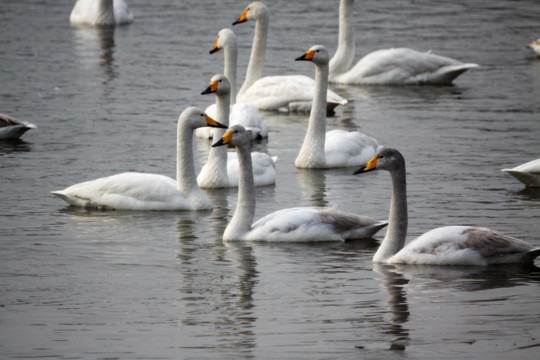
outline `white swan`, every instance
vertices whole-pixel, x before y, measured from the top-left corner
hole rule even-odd
[[[490,229],[470,226],[447,226],[434,229],[425,233],[405,246],[408,222],[405,161],[401,153],[395,149],[388,148],[382,150],[364,166],[353,173],[355,174],[367,172],[374,170],[386,170],[390,172],[392,179],[392,196],[390,208],[389,226],[385,237],[373,258],[373,262],[416,264],[449,265],[482,265],[512,263],[525,263],[532,262],[540,253],[540,248],[536,248],[524,241],[498,233]]]
[[[89,25],[93,26],[112,25],[119,25],[128,24],[133,22],[134,17],[128,7],[127,3],[123,0],[78,0],[75,4],[70,15],[70,23],[74,25]]]
[[[197,185],[195,168],[193,156],[193,130],[198,127],[207,126],[226,128],[195,107],[190,107],[183,111],[178,120],[177,149],[177,181],[164,175],[129,172],[123,173],[73,185],[61,191],[51,192],[71,205],[106,209],[141,210],[205,210],[213,207],[210,201]]]
[[[211,148],[209,152],[208,160],[201,170],[197,178],[199,186],[203,188],[213,188],[234,187],[238,186],[239,167],[238,163],[238,159],[233,152],[227,152],[227,148]],[[217,115],[217,120],[224,125],[229,125],[230,101],[230,84],[226,76],[222,74],[217,74],[212,77],[209,85],[201,94],[209,94],[213,93],[216,95]],[[270,185],[275,184],[276,177],[275,168],[275,162],[278,158],[274,158],[267,154],[258,152],[252,152],[252,160],[254,165],[255,179],[255,184],[258,186]],[[223,134],[225,130],[215,129],[213,136],[214,139],[219,139]]]
[[[538,39],[527,45],[526,44],[526,48],[530,48],[531,49],[535,52],[538,57],[540,57],[540,39]]]
[[[502,169],[502,171],[507,173],[513,176],[528,187],[540,187],[540,159],[536,159],[520,165],[510,169]]]
[[[325,95],[328,84],[328,66],[329,58],[328,53],[322,44],[311,47],[303,56],[296,59],[310,61],[315,64],[316,72],[315,76],[316,88],[307,130],[302,147],[295,161],[296,168],[329,168],[355,166],[366,163],[383,146],[379,146],[376,140],[358,131],[350,132],[342,130],[333,130],[326,133],[326,99]]]
[[[37,126],[31,123],[24,121],[22,121],[4,114],[0,114],[0,140],[4,140],[17,139],[21,137],[25,132],[31,129],[35,129]]]
[[[351,68],[354,57],[355,49],[353,16],[353,8],[354,0],[341,0],[339,11],[339,29],[338,46],[335,54],[330,63],[330,74],[329,81],[333,83],[352,84],[407,85],[419,85],[423,84],[442,85],[451,84],[456,77],[467,70],[479,66],[472,63],[463,63],[454,59],[426,52],[420,52],[407,48],[396,48],[377,50],[363,57],[355,66]]]
[[[230,83],[230,98],[231,104],[229,121],[229,125],[241,124],[251,132],[252,140],[258,140],[268,137],[268,130],[262,119],[260,114],[256,107],[248,103],[236,103],[236,83],[237,61],[237,37],[231,29],[225,28],[219,32],[215,42],[214,47],[210,50],[210,54],[217,52],[224,48],[224,74],[228,79]],[[205,127],[197,129],[195,133],[197,137],[203,138],[212,139],[213,133],[212,129]],[[217,118],[217,107],[215,103],[206,108],[205,112],[212,117]]]
[[[260,110],[277,110],[300,111],[306,112],[310,110],[315,88],[314,80],[304,75],[290,75],[262,77],[269,22],[269,11],[263,3],[257,1],[249,4],[240,17],[233,25],[249,21],[255,21],[255,33],[249,62],[244,82],[238,93],[238,101],[252,104]],[[328,112],[332,112],[336,106],[346,104],[347,100],[332,91],[328,90],[327,95]]]
[[[258,241],[288,241],[303,242],[326,241],[340,241],[349,239],[370,238],[378,231],[387,225],[387,221],[377,221],[368,217],[338,211],[330,208],[310,207],[299,207],[280,210],[265,216],[252,225],[256,207],[255,190],[250,153],[250,139],[246,130],[240,124],[230,128],[219,141],[211,146],[216,147],[231,144],[235,146],[238,156],[241,170],[240,177],[237,208],[223,235],[223,241],[245,240]]]

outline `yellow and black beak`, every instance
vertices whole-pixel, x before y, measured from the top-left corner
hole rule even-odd
[[[209,52],[211,54],[212,54],[221,50],[222,49],[218,46],[219,36],[218,36],[215,41],[215,43],[213,47]]]
[[[220,140],[219,139],[216,143],[212,144],[212,147],[216,147],[226,145],[230,143],[232,141],[234,133],[232,132],[225,132],[225,133]]]
[[[207,94],[214,93],[217,91],[218,87],[218,82],[216,81],[212,81],[206,89],[202,92],[201,91],[201,95]]]
[[[247,15],[249,8],[245,9],[241,16],[231,25],[235,26],[234,25],[242,23],[247,21]]]
[[[312,61],[314,57],[316,52],[312,50],[308,50],[305,54],[295,59],[295,61]]]
[[[216,121],[212,118],[206,114],[204,115],[206,120],[207,126],[212,127],[218,128],[222,128],[227,129],[228,127]]]
[[[379,159],[378,157],[373,157],[367,164],[361,167],[355,171],[354,170],[353,175],[359,174],[375,170]]]

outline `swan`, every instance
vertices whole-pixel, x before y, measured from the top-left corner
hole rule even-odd
[[[371,218],[343,212],[331,208],[311,207],[298,207],[279,210],[263,217],[252,225],[256,206],[255,191],[250,153],[250,138],[248,132],[240,125],[236,125],[229,128],[226,133],[211,147],[218,147],[229,144],[234,145],[238,156],[240,167],[240,177],[237,207],[231,220],[224,232],[223,241],[245,240],[258,241],[286,241],[293,242],[338,241],[350,239],[370,238],[378,231],[388,224],[384,221],[377,221]]]
[[[526,44],[526,48],[530,48],[531,49],[535,52],[538,57],[540,57],[540,39],[538,39],[527,45]]]
[[[256,107],[248,103],[236,103],[236,81],[237,59],[237,37],[231,29],[225,28],[220,30],[216,39],[214,46],[210,51],[210,55],[224,49],[224,74],[228,79],[230,83],[230,98],[231,104],[229,121],[229,125],[241,124],[247,129],[251,131],[252,140],[258,140],[268,137],[268,130],[262,119],[260,114]],[[196,137],[212,139],[213,133],[212,129],[206,127],[196,129]],[[217,118],[217,113],[216,104],[212,104],[206,108],[205,112],[212,117]]]
[[[24,121],[19,120],[10,116],[4,114],[0,114],[0,140],[7,140],[18,139],[28,130],[37,128],[37,126],[31,123]]]
[[[341,0],[339,10],[339,26],[338,45],[335,54],[331,60],[329,82],[334,83],[364,85],[372,84],[387,85],[449,85],[458,76],[469,69],[479,67],[476,63],[463,63],[457,60],[427,52],[421,52],[407,48],[394,48],[377,50],[368,54],[358,61],[354,67],[350,68],[353,62],[355,49],[353,16],[353,8],[354,0]]]
[[[134,16],[130,11],[127,4],[124,0],[78,0],[75,4],[70,15],[70,23],[74,25],[89,25],[93,26],[112,25],[118,25],[129,24],[133,22]]]
[[[207,126],[222,128],[227,128],[211,118],[199,109],[194,107],[189,107],[180,114],[178,121],[177,148],[177,181],[164,175],[130,172],[126,172],[73,185],[63,190],[51,192],[71,205],[104,209],[133,210],[205,210],[213,207],[210,201],[197,185],[195,168],[193,156],[193,130],[198,127]]]
[[[213,188],[234,187],[238,186],[239,177],[239,170],[238,159],[233,152],[227,152],[227,148],[211,148],[209,152],[208,160],[201,170],[197,178],[199,186],[203,188]],[[213,93],[216,95],[217,115],[217,120],[224,125],[229,125],[230,101],[230,84],[226,76],[222,74],[217,74],[212,77],[209,85],[201,94],[209,94]],[[276,158],[264,153],[258,152],[252,152],[252,159],[254,166],[255,182],[256,186],[273,185],[276,179],[275,164]],[[221,137],[224,131],[216,128],[212,138],[217,139]]]
[[[540,187],[540,159],[536,159],[520,165],[510,169],[502,169],[501,171],[505,172],[513,176],[528,187]]]
[[[316,87],[315,94],[309,119],[308,128],[300,151],[295,161],[296,168],[329,168],[355,166],[365,163],[381,149],[376,140],[358,131],[350,132],[342,130],[333,130],[326,133],[326,99],[325,95],[327,86],[329,54],[323,45],[315,45],[304,54],[296,59],[298,61],[302,60],[314,62],[316,70],[315,77]]]
[[[487,228],[468,226],[444,226],[429,231],[405,245],[408,221],[407,206],[405,159],[397,149],[387,148],[382,150],[365,165],[356,170],[354,174],[364,173],[375,170],[386,170],[390,172],[392,180],[392,196],[390,208],[389,226],[385,237],[373,258],[373,262],[384,263],[420,264],[441,265],[482,265],[532,262],[540,253],[540,248],[536,248],[524,241],[504,235]]]
[[[239,102],[251,103],[260,110],[277,110],[300,111],[306,112],[310,110],[312,100],[315,89],[315,83],[312,78],[302,75],[262,76],[268,31],[269,19],[269,9],[262,3],[257,1],[249,4],[240,17],[232,24],[234,25],[249,21],[255,21],[255,33],[249,62],[244,82],[237,95]],[[336,106],[346,104],[347,100],[332,91],[327,90],[327,112],[332,113]]]

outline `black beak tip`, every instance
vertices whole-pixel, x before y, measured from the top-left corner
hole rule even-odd
[[[301,56],[296,58],[295,61],[304,61],[306,60],[305,55],[303,55]]]
[[[216,147],[224,145],[223,140],[224,139],[221,139],[219,140],[210,146],[215,147]]]
[[[363,166],[358,169],[354,171],[352,175],[355,175],[360,174],[365,172],[364,168],[366,167],[364,166]]]

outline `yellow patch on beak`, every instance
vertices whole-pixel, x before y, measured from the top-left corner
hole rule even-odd
[[[312,60],[314,57],[316,52],[312,50],[308,50],[305,54],[304,58],[306,59],[304,60]]]
[[[219,126],[219,123],[209,116],[205,114],[205,118],[208,125],[216,127]]]
[[[234,133],[232,132],[226,132],[222,137],[223,142],[224,144],[228,144],[232,141]]]
[[[210,51],[210,53],[213,53],[218,51],[222,49],[218,46],[219,36],[218,36],[215,41],[215,43],[213,47]]]
[[[209,85],[210,90],[212,93],[217,91],[218,89],[218,82],[216,81],[212,81],[214,82],[210,82]]]
[[[377,157],[373,157],[366,165],[364,168],[364,171],[372,170],[376,168],[377,164],[379,159]]]
[[[247,14],[249,9],[245,9],[241,16],[240,17],[237,21],[238,23],[247,21]]]

